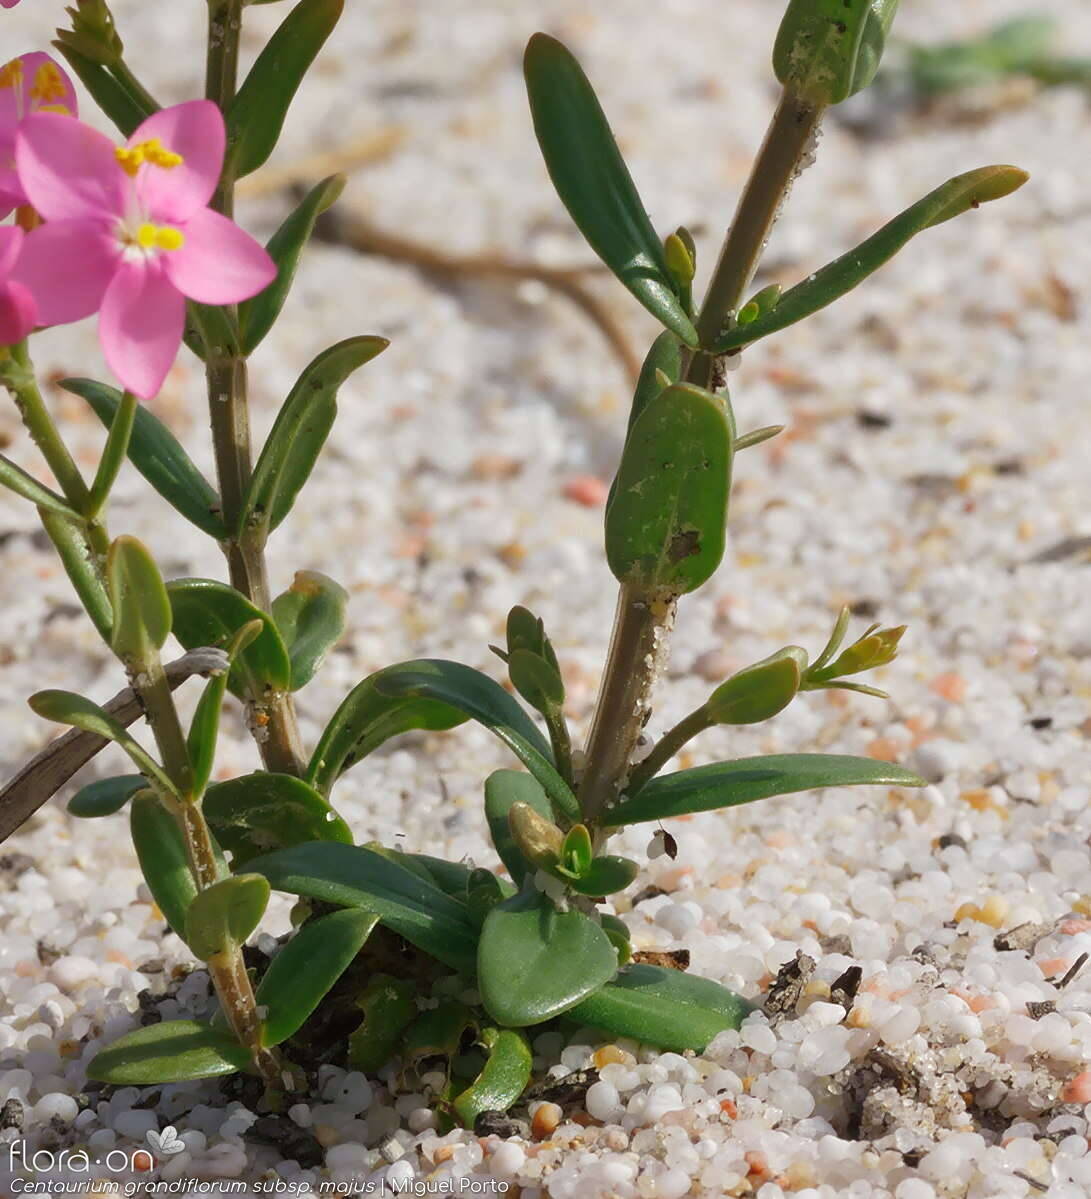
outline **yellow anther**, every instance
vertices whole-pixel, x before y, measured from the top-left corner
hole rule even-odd
[[[0,89],[14,88],[20,85],[23,79],[23,63],[21,58],[15,58],[0,68]]]
[[[56,64],[52,62],[46,62],[41,65],[36,72],[30,93],[31,100],[35,102],[38,108],[65,99],[66,90],[63,78]]]
[[[123,170],[130,176],[135,176],[144,161],[144,149],[139,145],[131,148],[125,147],[115,147],[115,158]]]
[[[155,249],[166,251],[174,251],[180,249],[184,244],[184,236],[181,231],[171,226],[157,226],[151,223],[143,223],[138,228],[135,239],[138,246],[144,250]]]
[[[161,226],[156,231],[156,247],[164,251],[174,251],[180,249],[184,244],[184,234],[179,230],[170,226]]]

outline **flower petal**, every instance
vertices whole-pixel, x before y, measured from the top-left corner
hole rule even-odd
[[[264,248],[252,237],[229,219],[209,209],[200,209],[183,226],[184,244],[180,249],[163,253],[162,259],[167,274],[178,289],[189,298],[208,304],[230,304],[249,298],[264,289],[276,277],[276,266]]]
[[[117,163],[114,144],[102,134],[72,117],[50,113],[35,113],[22,120],[16,135],[15,159],[20,180],[32,205],[49,221],[95,217],[116,219],[124,214],[128,179]]]
[[[22,229],[17,226],[5,226],[0,228],[0,280],[4,280],[11,272],[18,258],[25,235]]]
[[[40,111],[45,111],[74,116],[78,114],[78,101],[72,84],[67,74],[48,53],[34,51],[19,56],[22,65],[21,110],[24,114]]]
[[[163,223],[182,222],[207,205],[217,185],[223,164],[226,138],[224,121],[217,104],[206,100],[195,100],[176,105],[153,114],[140,125],[129,139],[129,146],[157,138],[164,149],[180,155],[183,161],[176,166],[164,167],[148,164],[142,167],[137,178],[137,188],[142,204],[154,220]]]
[[[0,285],[0,345],[13,345],[23,340],[34,328],[38,322],[36,305],[30,292],[19,283],[10,281]]]
[[[113,278],[104,298],[100,314],[99,335],[106,361],[123,386],[142,399],[150,399],[156,395],[173,363],[182,342],[185,316],[185,299],[168,279],[157,262],[143,263],[124,263]]]
[[[39,226],[26,236],[11,275],[31,291],[37,304],[40,322],[46,325],[63,324],[82,319],[99,309],[108,285],[121,264],[117,242],[103,222],[83,220],[60,220]]]

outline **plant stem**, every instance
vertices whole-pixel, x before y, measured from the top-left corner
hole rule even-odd
[[[617,801],[628,780],[632,755],[651,708],[651,694],[667,655],[676,599],[638,593],[624,584],[620,591],[612,639],[587,746],[587,763],[580,790],[580,801],[585,821],[593,825],[608,806]],[[812,145],[822,110],[785,93],[781,98],[740,200],[696,324],[702,345],[710,345],[729,316],[736,311],[755,270],[781,206]],[[685,374],[686,381],[714,389],[717,383],[718,363],[715,356],[698,351],[691,354]]]
[[[662,737],[647,758],[634,768],[630,775],[627,789],[629,794],[634,794],[659,772],[676,753],[695,736],[709,728],[713,722],[709,720],[705,706],[703,705],[685,717]]]
[[[49,466],[69,503],[78,511],[84,511],[89,493],[83,478],[59,434],[40,393],[25,341],[10,348],[10,360],[5,364],[4,382],[18,409],[24,424]]]
[[[156,654],[147,660],[137,663],[125,663],[132,688],[141,701],[148,724],[152,731],[159,749],[164,770],[183,797],[190,798],[193,788],[193,776],[186,743],[172,693],[160,660]],[[209,884],[201,882],[201,873],[195,868],[195,877],[201,886]]]
[[[270,592],[262,542],[249,530],[239,527],[252,471],[252,458],[247,389],[247,362],[236,345],[210,345],[206,365],[211,427],[220,489],[223,517],[230,536],[224,545],[231,584],[264,612],[270,612]],[[302,776],[304,759],[293,702],[289,692],[250,695],[250,722],[265,767],[270,771]],[[206,95],[226,112],[236,93],[242,0],[209,0],[208,50],[206,64]],[[227,144],[224,169],[210,207],[230,218],[234,209],[233,145]],[[232,324],[237,331],[237,312],[228,308]]]
[[[710,345],[718,335],[725,321],[738,310],[756,269],[780,210],[815,138],[823,110],[785,91],[776,109],[740,200],[723,246],[696,324],[701,345]],[[687,381],[708,387],[715,379],[715,357],[698,352],[691,359],[686,376]]]
[[[633,751],[650,714],[651,691],[665,660],[676,602],[627,585],[621,586],[609,655],[587,745],[587,762],[579,791],[584,822],[593,826],[604,811],[620,796],[626,782]]]

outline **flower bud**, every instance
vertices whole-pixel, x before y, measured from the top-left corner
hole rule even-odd
[[[827,667],[819,673],[822,677],[835,678],[870,670],[887,664],[895,658],[899,642],[907,626],[901,626],[869,632],[847,648]]]
[[[799,690],[802,674],[807,664],[807,655],[800,647],[789,646],[734,675],[714,691],[705,705],[706,715],[715,724],[747,724],[763,721],[775,715],[790,703]]]
[[[511,806],[508,816],[509,826],[514,841],[528,862],[547,869],[555,869],[560,859],[564,843],[564,836],[560,828],[542,816],[527,803],[517,802]]]

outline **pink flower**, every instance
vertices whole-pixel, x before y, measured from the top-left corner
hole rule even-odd
[[[12,8],[18,4],[21,0],[0,0],[0,6],[7,8]]]
[[[24,117],[33,112],[45,111],[63,113],[72,116],[77,115],[77,98],[68,76],[47,53],[31,52],[13,59],[0,68],[0,218],[6,215],[15,208],[28,202],[16,173],[14,154],[16,129]]]
[[[24,242],[24,231],[16,226],[0,226],[0,345],[13,345],[23,340],[33,329],[37,323],[36,307],[31,293],[21,284],[9,278]]]
[[[32,290],[43,324],[68,323],[99,311],[99,336],[106,361],[124,387],[143,399],[156,395],[181,345],[187,298],[210,305],[234,304],[263,290],[276,276],[276,266],[260,244],[227,218],[207,208],[222,169],[226,136],[222,115],[214,103],[198,99],[163,110],[143,121],[124,147],[116,147],[104,135],[69,117],[39,113],[24,119],[16,137],[16,160],[20,179],[32,204],[47,221],[28,236],[15,275]]]

